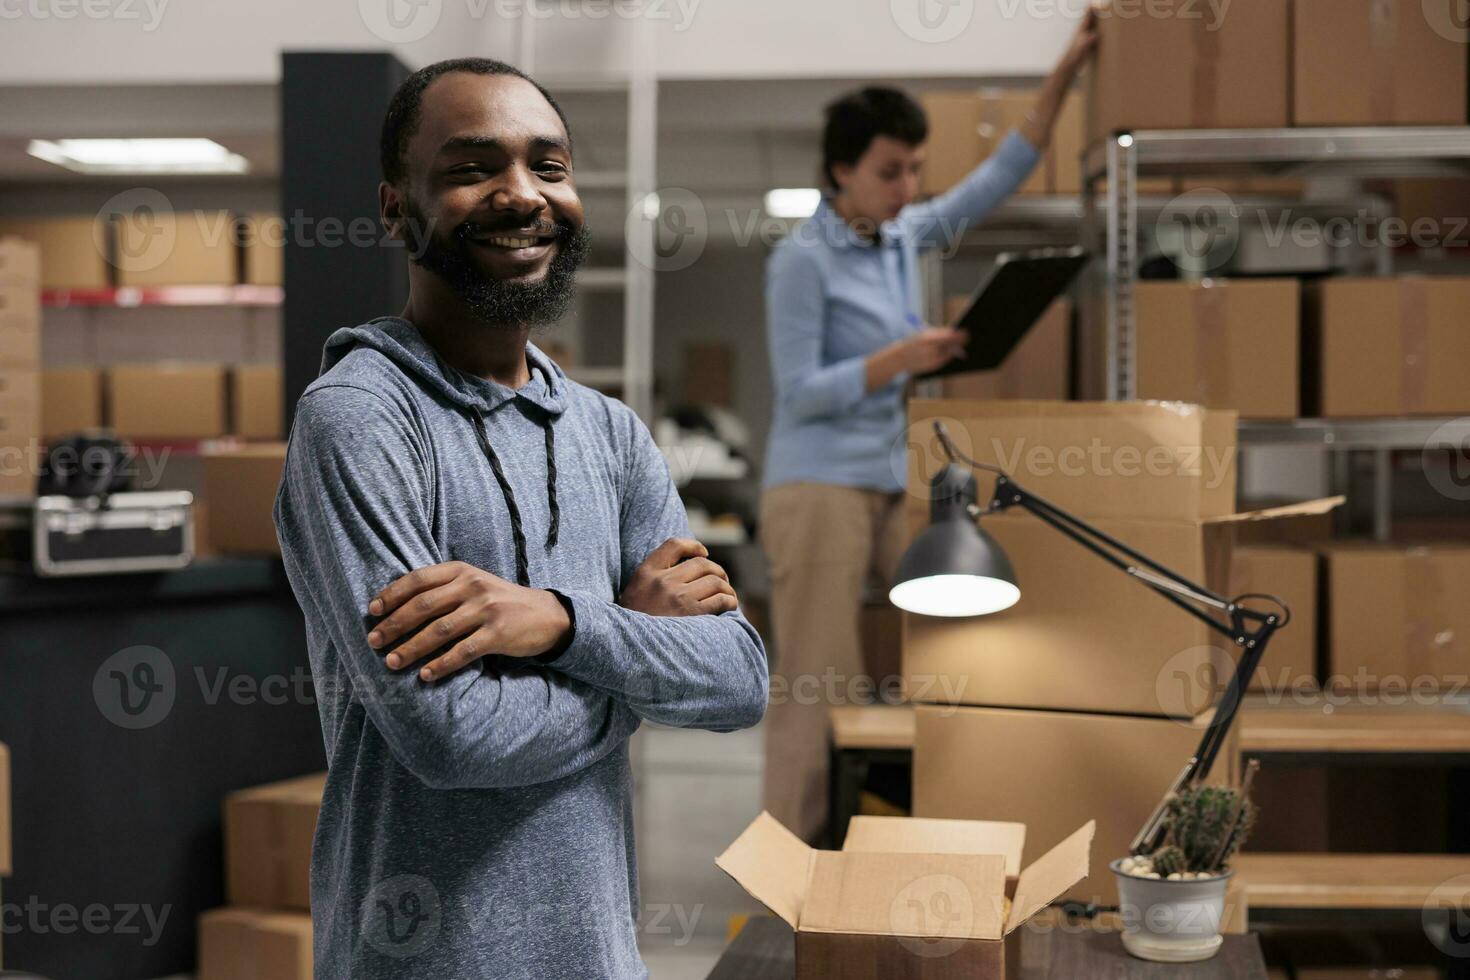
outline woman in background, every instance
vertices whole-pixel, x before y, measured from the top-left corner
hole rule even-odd
[[[774,420],[768,443],[759,530],[770,565],[776,656],[766,723],[765,808],[803,839],[819,844],[827,821],[829,691],[850,692],[852,679],[864,675],[859,625],[863,587],[871,569],[890,582],[904,548],[905,390],[910,378],[935,370],[964,352],[967,335],[953,328],[922,325],[919,250],[949,243],[997,207],[1026,180],[1047,144],[1064,96],[1096,45],[1096,13],[1090,11],[1023,122],[993,154],[948,193],[916,204],[929,125],[915,100],[895,89],[867,88],[843,96],[826,108],[824,171],[829,188],[817,210],[774,249],[766,270],[767,329],[775,392]]]

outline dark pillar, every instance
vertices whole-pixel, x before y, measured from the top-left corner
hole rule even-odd
[[[281,204],[287,231],[284,265],[284,393],[288,426],[302,391],[317,376],[323,344],[333,330],[402,310],[407,297],[407,275],[403,249],[386,244],[378,215],[377,188],[380,181],[378,141],[383,115],[393,93],[409,71],[389,53],[286,52],[282,56],[281,107]]]

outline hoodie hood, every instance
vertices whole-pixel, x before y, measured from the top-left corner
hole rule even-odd
[[[564,371],[532,343],[527,342],[526,353],[531,380],[518,390],[462,372],[443,361],[409,320],[385,315],[358,326],[338,329],[330,335],[325,345],[319,374],[323,374],[359,345],[377,350],[424,385],[459,407],[484,414],[492,412],[515,397],[535,405],[553,419],[565,411],[568,401],[568,380]]]
[[[504,498],[509,515],[516,560],[517,584],[529,585],[529,559],[520,506],[489,434],[485,416],[517,398],[536,407],[526,412],[543,430],[547,478],[545,490],[550,521],[545,546],[548,550],[556,546],[560,527],[554,424],[566,409],[569,383],[564,371],[528,341],[526,353],[531,379],[519,390],[468,374],[446,363],[408,320],[391,316],[377,318],[361,325],[332,332],[325,345],[319,374],[324,374],[360,345],[372,348],[460,410],[474,430],[475,437]]]

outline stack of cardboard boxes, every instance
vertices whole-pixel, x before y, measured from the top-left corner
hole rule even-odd
[[[0,497],[33,495],[35,488],[40,430],[40,252],[34,244],[17,238],[0,237]]]
[[[226,797],[224,812],[227,907],[204,913],[200,918],[198,980],[309,980],[312,976],[312,924],[310,914],[310,866],[312,846],[325,778],[319,774],[235,792]]]
[[[1144,5],[1127,0],[1111,0],[1103,5],[1098,55],[1088,83],[1088,136],[1091,143],[1117,132],[1160,129],[1277,128],[1294,126],[1463,125],[1466,121],[1467,55],[1448,4],[1388,0],[1237,0],[1227,6],[1210,7],[1187,0],[1157,0]],[[1442,10],[1441,24],[1434,23],[1435,8]]]
[[[281,285],[284,244],[287,228],[278,216],[264,213],[236,216],[224,211],[151,212],[141,208],[136,212],[110,216],[88,215],[0,220],[0,235],[14,235],[40,246],[44,276],[40,285],[47,290],[91,290],[117,286],[142,288],[199,285]]]
[[[1018,605],[1000,614],[961,621],[905,615],[904,658],[906,693],[918,703],[912,805],[915,816],[1023,821],[1034,844],[1050,848],[1082,820],[1097,819],[1097,865],[1119,858],[1208,730],[1216,701],[1233,667],[1233,650],[1225,638],[1031,515],[1006,511],[983,522],[1011,558],[1023,595]],[[1234,529],[1241,522],[1324,509],[1327,501],[1259,514],[1235,514],[1235,415],[1185,405],[930,401],[910,404],[911,432],[942,418],[963,453],[1007,470],[1019,485],[1073,513],[1186,577],[1221,592],[1229,589]],[[910,456],[910,530],[916,533],[927,521],[927,482],[943,457],[936,450]],[[1067,897],[1110,904],[1118,901],[1111,876],[1094,874]],[[1233,737],[1215,764],[1212,780],[1233,780],[1237,763]],[[991,489],[980,473],[982,502]]]

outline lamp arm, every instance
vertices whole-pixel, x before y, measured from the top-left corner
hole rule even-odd
[[[1283,603],[1281,615],[1247,608],[1196,583],[1158,563],[1082,519],[1021,488],[1004,473],[999,473],[988,513],[1019,506],[1067,536],[1227,638],[1242,652],[1198,749],[1132,843],[1134,854],[1152,853],[1162,842],[1167,797],[1185,786],[1197,784],[1207,778],[1233,724],[1247,686],[1258,667],[1272,634],[1290,617]],[[1224,613],[1228,623],[1208,610]]]

